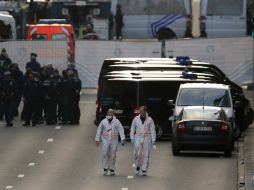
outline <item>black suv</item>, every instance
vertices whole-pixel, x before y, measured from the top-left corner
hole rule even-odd
[[[189,60],[187,57],[177,57],[176,59],[168,58],[117,58],[105,60],[102,66],[98,82],[97,104],[95,124],[98,124],[105,116],[108,109],[110,108],[114,109],[116,115],[122,123],[128,135],[133,117],[137,115],[139,106],[144,105],[148,106],[148,112],[155,122],[157,135],[158,139],[167,134],[171,134],[172,130],[171,123],[168,118],[172,115],[172,107],[168,106],[168,100],[175,100],[180,84],[189,82],[223,83],[231,86],[233,97],[237,97],[236,100],[244,103],[244,109],[250,108],[248,100],[243,96],[241,87],[229,80],[221,70],[212,64]],[[249,117],[249,120],[248,124],[252,122],[252,118]]]

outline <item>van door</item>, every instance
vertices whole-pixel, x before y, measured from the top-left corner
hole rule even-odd
[[[201,3],[201,8],[202,8],[201,12],[201,16],[205,14],[206,28],[207,36],[210,37],[230,37],[245,36],[246,34],[246,0],[202,0]]]

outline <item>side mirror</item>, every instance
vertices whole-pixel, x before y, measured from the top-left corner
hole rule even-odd
[[[174,100],[168,100],[167,105],[168,106],[174,106]]]

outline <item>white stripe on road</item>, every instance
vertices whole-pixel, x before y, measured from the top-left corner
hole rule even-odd
[[[24,174],[20,174],[16,177],[20,178],[24,178],[25,175]]]
[[[32,162],[28,164],[28,167],[32,167],[35,166],[35,163],[32,163]]]
[[[55,129],[57,130],[59,130],[63,127],[60,126],[56,126]]]
[[[44,150],[40,150],[39,149],[38,154],[44,154],[46,152]]]
[[[53,138],[49,138],[48,140],[47,138],[47,142],[53,142],[55,140]]]
[[[135,177],[133,176],[127,176],[127,179],[133,179]]]
[[[121,190],[128,190],[128,188],[124,187],[122,187]]]
[[[6,186],[5,189],[12,189],[14,187],[12,186]]]

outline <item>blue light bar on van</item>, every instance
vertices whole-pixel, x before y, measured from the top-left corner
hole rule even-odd
[[[188,56],[177,56],[176,59],[177,62],[180,62],[182,60],[190,60],[190,57]]]
[[[184,66],[192,65],[192,61],[188,60],[180,60],[179,63],[181,65],[186,65]]]
[[[192,72],[187,71],[183,71],[182,74],[183,78],[186,79],[197,79],[197,74],[196,74]]]

